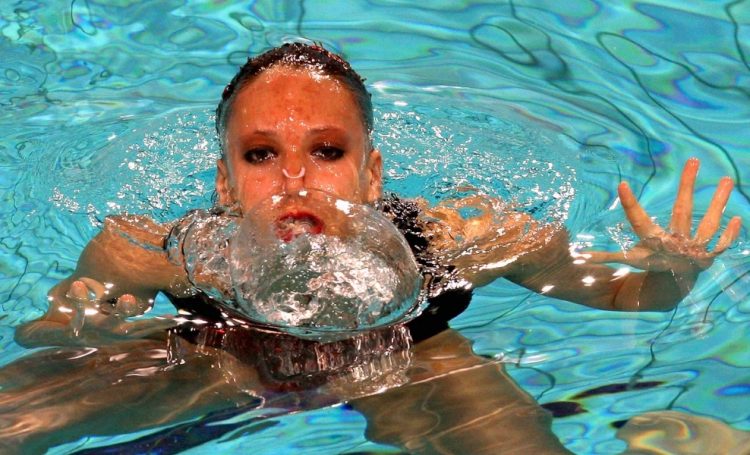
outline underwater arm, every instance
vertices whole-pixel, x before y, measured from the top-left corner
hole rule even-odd
[[[552,241],[539,250],[528,253],[519,259],[504,277],[516,283],[541,294],[599,309],[623,311],[664,311],[674,308],[691,289],[692,284],[684,281],[678,282],[670,272],[634,272],[624,273],[625,269],[615,269],[605,265],[588,262],[581,258],[590,256],[586,254],[571,254],[567,233],[563,231],[557,234]]]
[[[170,263],[163,248],[164,239],[170,229],[142,216],[120,216],[106,218],[103,230],[84,248],[73,275],[54,286],[49,293],[49,307],[47,313],[39,319],[22,325],[16,330],[16,342],[27,347],[47,345],[100,343],[107,338],[138,337],[154,331],[161,331],[163,326],[172,323],[164,320],[148,320],[127,322],[124,317],[142,313],[148,309],[158,290],[168,290],[177,296],[187,289],[187,280],[183,269]]]

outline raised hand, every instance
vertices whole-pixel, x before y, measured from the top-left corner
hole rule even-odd
[[[701,271],[711,266],[715,257],[725,251],[738,237],[741,225],[740,217],[732,217],[712,250],[706,248],[720,228],[721,218],[734,185],[732,178],[726,177],[721,179],[707,211],[694,233],[691,232],[692,222],[694,185],[699,166],[699,159],[691,158],[687,162],[683,170],[669,226],[667,230],[654,223],[645,210],[640,206],[628,184],[624,182],[619,185],[618,192],[625,213],[634,231],[640,240],[631,250],[620,252],[593,252],[587,253],[590,262],[606,263],[619,263],[632,266],[642,270],[658,272],[668,271],[684,277],[696,276]]]

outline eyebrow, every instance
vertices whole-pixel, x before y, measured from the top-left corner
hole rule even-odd
[[[277,132],[274,130],[261,129],[257,129],[250,132],[246,134],[239,136],[239,139],[243,141],[256,136],[268,137],[269,138],[274,138],[278,136]],[[323,126],[310,129],[308,134],[323,134],[327,133],[342,134],[342,135],[347,133],[347,131],[343,129],[338,127]]]
[[[317,128],[310,129],[311,133],[317,134],[324,133],[329,133],[346,134],[347,132],[346,130],[336,127],[319,127]]]
[[[275,132],[271,130],[258,129],[245,134],[241,134],[239,137],[244,140],[245,139],[255,136],[259,136],[272,137],[276,136]]]

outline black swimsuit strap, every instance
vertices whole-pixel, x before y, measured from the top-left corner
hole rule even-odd
[[[427,279],[428,306],[419,316],[407,324],[415,341],[426,339],[439,333],[449,327],[448,321],[462,313],[468,306],[472,297],[472,290],[463,288],[451,289],[444,286],[449,282],[451,274],[455,268],[449,264],[443,264],[435,257],[434,253],[430,248],[430,241],[426,229],[422,208],[414,201],[403,199],[392,193],[383,197],[379,202],[378,207],[394,224],[405,237],[420,268],[421,274]]]

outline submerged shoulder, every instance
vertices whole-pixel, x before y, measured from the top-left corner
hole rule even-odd
[[[101,231],[85,248],[79,260],[77,271],[77,275],[88,276],[101,281],[121,281],[129,285],[122,288],[126,289],[136,284],[143,287],[160,289],[174,282],[181,274],[180,269],[170,262],[165,250],[165,243],[174,223],[158,223],[148,216],[138,215],[118,215],[106,217]]]
[[[106,217],[103,226],[101,233],[98,237],[117,239],[123,239],[140,244],[157,246],[162,247],[164,240],[176,222],[166,223],[158,223],[148,216],[140,215],[121,214]]]

